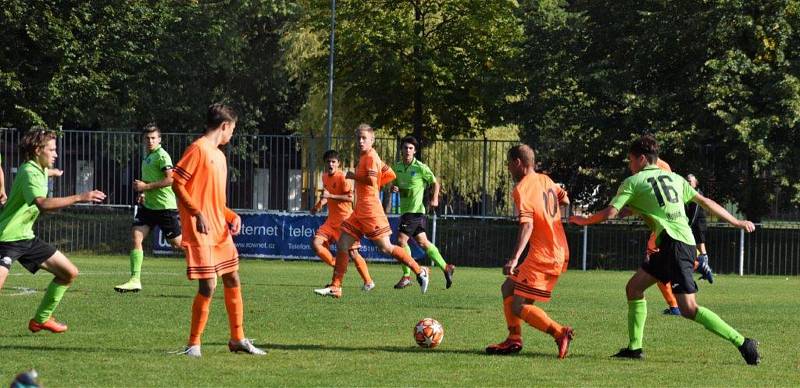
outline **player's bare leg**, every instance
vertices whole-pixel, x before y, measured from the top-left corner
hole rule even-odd
[[[455,268],[455,266],[447,263],[441,255],[437,247],[433,243],[429,241],[425,232],[421,232],[414,237],[420,247],[425,251],[427,256],[440,268],[441,268],[444,274],[446,282],[446,288],[449,289],[452,285],[452,280]]]
[[[420,267],[412,257],[403,248],[391,244],[389,235],[372,241],[385,254],[393,257],[398,261],[408,266],[417,276],[417,280],[420,285],[421,292],[426,294],[429,282],[429,270],[425,267]]]
[[[64,255],[60,251],[56,251],[52,256],[40,265],[41,268],[53,274],[54,278],[49,285],[41,302],[34,316],[29,322],[28,327],[30,331],[35,332],[46,330],[56,333],[62,333],[68,329],[67,325],[57,321],[53,315],[54,311],[60,302],[69,287],[77,277],[79,272],[77,267]]]

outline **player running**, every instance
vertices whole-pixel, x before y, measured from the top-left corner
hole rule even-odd
[[[567,193],[546,175],[534,172],[535,160],[534,152],[528,145],[517,145],[508,150],[508,169],[517,183],[513,191],[513,197],[520,225],[517,240],[511,257],[503,268],[503,273],[508,276],[501,287],[505,317],[509,334],[506,340],[502,343],[490,345],[485,349],[488,354],[507,354],[516,353],[522,350],[521,319],[533,327],[552,336],[555,340],[558,350],[558,358],[562,359],[567,356],[569,345],[573,337],[573,329],[568,326],[563,326],[549,317],[544,310],[534,305],[535,301],[548,302],[561,273],[566,271],[569,257],[569,249],[561,219],[560,206],[569,204]],[[518,261],[527,245],[528,253],[523,263],[518,266]]]
[[[390,180],[386,177],[393,174],[381,160],[377,153],[373,148],[375,137],[373,128],[366,124],[361,124],[356,131],[359,149],[361,154],[356,172],[348,172],[345,177],[355,180],[356,202],[354,213],[344,221],[341,228],[343,232],[337,244],[337,255],[331,284],[327,287],[313,290],[316,294],[338,298],[342,295],[341,284],[347,268],[350,251],[354,243],[364,236],[373,241],[378,248],[386,255],[390,255],[400,262],[409,266],[416,275],[422,292],[426,293],[429,279],[428,268],[420,267],[406,251],[390,242],[391,229],[379,197],[380,182]]]
[[[133,184],[136,191],[140,193],[137,198],[138,208],[133,221],[131,231],[133,247],[130,253],[130,268],[131,278],[126,282],[113,288],[118,292],[138,292],[142,289],[140,277],[143,258],[143,240],[155,226],[159,227],[167,240],[174,248],[181,249],[181,228],[177,208],[176,198],[171,186],[173,182],[173,165],[171,157],[161,146],[161,131],[156,125],[151,123],[144,127],[142,134],[148,154],[141,160],[142,180],[134,180]]]
[[[339,240],[341,233],[341,223],[353,213],[352,203],[354,198],[351,185],[346,178],[345,173],[339,170],[340,161],[338,152],[334,150],[329,150],[324,153],[323,158],[327,170],[322,177],[324,191],[319,200],[311,210],[311,214],[315,214],[321,210],[323,206],[328,205],[328,216],[325,222],[316,232],[311,243],[312,247],[321,260],[332,267],[335,267],[335,259],[330,250],[330,245]],[[375,284],[370,277],[366,261],[359,253],[360,242],[356,240],[350,250],[350,257],[354,260],[356,268],[363,280],[362,290],[368,292],[374,288]]]
[[[173,189],[178,198],[178,208],[182,221],[182,243],[186,258],[188,279],[198,281],[198,291],[193,302],[190,334],[187,346],[179,353],[194,357],[201,357],[201,337],[208,319],[212,296],[215,290],[218,276],[222,278],[224,289],[224,299],[229,321],[230,335],[228,347],[231,352],[243,352],[255,355],[265,355],[264,351],[256,347],[244,336],[243,319],[243,304],[240,281],[238,272],[239,262],[238,252],[232,240],[232,235],[239,235],[241,228],[241,218],[226,205],[227,163],[225,155],[218,147],[229,143],[235,129],[238,116],[232,108],[223,104],[215,103],[208,107],[205,133],[187,148],[174,170]]]
[[[400,148],[402,160],[393,164],[392,168],[397,176],[390,191],[399,193],[400,201],[400,225],[398,231],[397,243],[411,256],[411,251],[408,241],[412,236],[418,244],[432,261],[443,270],[447,289],[451,287],[455,266],[446,262],[435,245],[427,239],[427,222],[426,211],[423,199],[426,186],[433,186],[429,205],[432,209],[438,206],[440,186],[430,168],[414,157],[419,146],[417,140],[410,135],[401,140]],[[403,275],[394,288],[399,289],[405,288],[411,284],[411,269],[402,264]]]
[[[34,127],[25,133],[20,141],[20,148],[26,161],[19,168],[6,203],[0,215],[0,290],[7,278],[11,265],[16,260],[31,273],[35,273],[41,268],[53,274],[54,278],[47,288],[45,294],[28,327],[31,332],[46,330],[56,333],[67,332],[67,325],[56,320],[53,314],[67,290],[78,275],[78,269],[64,254],[35,236],[33,226],[40,212],[57,210],[81,202],[102,202],[106,197],[105,193],[95,190],[66,197],[48,197],[48,169],[52,168],[57,157],[56,133],[39,127]]]
[[[571,216],[570,222],[580,225],[590,225],[614,218],[624,206],[628,206],[642,216],[649,227],[657,236],[658,251],[651,255],[630,279],[626,286],[628,305],[628,323],[629,343],[613,357],[641,359],[644,355],[642,347],[645,321],[647,313],[644,291],[658,281],[671,282],[682,316],[703,325],[706,329],[729,341],[737,347],[747,364],[756,365],[760,360],[756,341],[743,336],[710,310],[697,304],[695,295],[698,289],[693,277],[695,254],[695,242],[684,209],[684,204],[692,201],[729,223],[750,233],[756,228],[752,222],[737,219],[715,202],[699,194],[679,175],[661,170],[655,164],[658,157],[658,144],[652,135],[644,135],[632,143],[628,154],[629,168],[633,174],[623,182],[607,208],[590,216]]]

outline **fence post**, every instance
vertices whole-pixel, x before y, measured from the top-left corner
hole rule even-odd
[[[583,230],[583,234],[582,255],[582,270],[585,271],[587,270],[587,256],[588,226],[584,225]]]
[[[481,189],[482,193],[481,215],[485,217],[487,209],[487,195],[488,177],[487,173],[488,169],[487,167],[488,159],[488,140],[484,134],[483,142],[482,173],[482,187]]]
[[[742,276],[744,275],[744,252],[745,234],[744,229],[740,229],[739,254],[739,275]]]

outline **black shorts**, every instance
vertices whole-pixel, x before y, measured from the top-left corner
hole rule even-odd
[[[135,226],[147,226],[153,229],[156,225],[161,229],[166,239],[171,240],[181,235],[181,227],[177,210],[172,210],[168,209],[162,210],[152,210],[140,205],[134,217],[132,225]]]
[[[694,225],[691,229],[692,229],[692,233],[696,242],[696,244],[702,244],[706,243],[706,236],[705,236],[707,228],[706,228],[704,224],[702,227],[698,225]]]
[[[58,250],[38,238],[9,242],[0,242],[0,266],[10,269],[12,262],[17,261],[30,272],[35,273],[40,269],[40,265],[53,256]]]
[[[680,241],[675,240],[665,232],[661,232],[660,243],[658,247],[659,251],[651,255],[641,266],[644,271],[656,278],[663,283],[670,282],[674,294],[693,294],[698,291],[697,286],[693,278],[694,267],[694,263],[696,255],[696,248]]]
[[[399,228],[399,232],[407,235],[413,237],[421,233],[427,233],[427,216],[421,213],[406,213],[401,215]]]

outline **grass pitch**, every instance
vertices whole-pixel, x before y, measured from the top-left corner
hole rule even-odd
[[[529,327],[523,329],[524,350],[516,356],[489,356],[482,354],[485,345],[503,340],[506,334],[499,291],[503,278],[499,269],[457,268],[454,287],[445,291],[441,271],[435,268],[429,293],[421,296],[416,285],[400,291],[391,288],[401,273],[397,265],[374,264],[369,267],[378,287],[370,293],[360,292],[360,280],[353,267],[347,274],[343,299],[337,300],[312,295],[312,289],[330,281],[331,268],[312,262],[243,261],[240,270],[244,293],[246,335],[269,352],[265,358],[227,352],[228,328],[220,283],[204,338],[203,358],[195,360],[167,353],[182,348],[187,337],[195,283],[185,280],[183,259],[145,259],[141,294],[117,294],[112,287],[127,280],[128,258],[120,256],[100,257],[71,254],[82,273],[55,314],[71,328],[66,334],[28,333],[26,326],[52,276],[42,273],[33,277],[16,264],[0,296],[0,386],[7,384],[16,372],[36,367],[45,386],[377,386],[619,386],[711,386],[800,386],[800,335],[797,328],[800,278],[718,276],[714,285],[700,284],[699,302],[713,310],[744,334],[761,341],[762,365],[755,367],[745,365],[736,348],[684,318],[660,315],[665,303],[655,287],[649,291],[644,361],[616,360],[608,357],[627,343],[624,286],[630,272],[570,271],[563,275],[550,303],[542,305],[554,320],[573,326],[577,334],[566,360],[557,360],[553,339]],[[423,317],[435,317],[446,328],[441,347],[429,351],[416,347],[412,335],[413,325]]]

